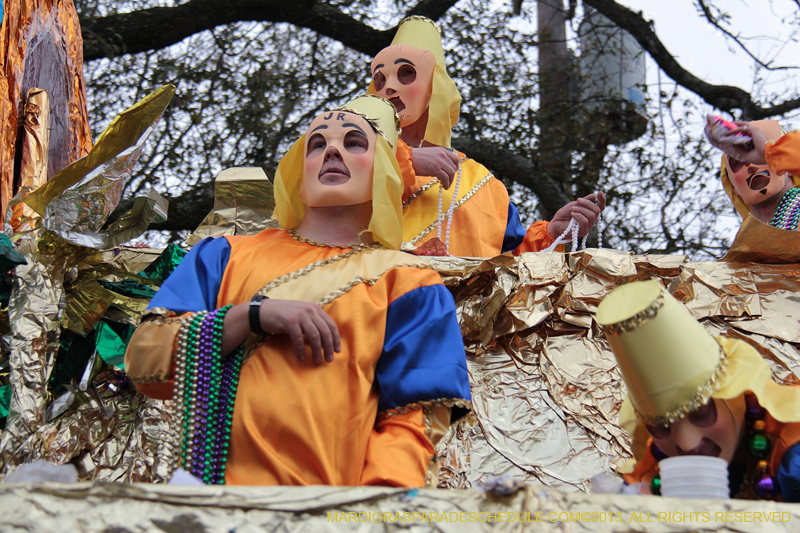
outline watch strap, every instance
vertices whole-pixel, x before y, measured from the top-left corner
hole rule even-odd
[[[260,310],[263,300],[269,299],[268,297],[258,294],[256,294],[251,300],[249,304],[248,317],[251,332],[257,335],[264,335],[267,333],[261,328],[260,315]]]

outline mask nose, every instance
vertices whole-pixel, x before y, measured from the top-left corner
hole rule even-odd
[[[337,159],[341,160],[342,158],[341,154],[338,149],[334,146],[329,146],[326,151],[325,156],[325,160],[327,161],[333,158],[333,159]]]
[[[684,455],[696,455],[702,443],[703,436],[703,432],[699,430],[686,419],[683,419],[673,424],[672,429],[675,447]]]

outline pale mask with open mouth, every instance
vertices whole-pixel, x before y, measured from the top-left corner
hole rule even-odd
[[[373,171],[377,134],[365,119],[357,115],[346,111],[337,110],[324,113],[315,118],[305,135],[305,155],[302,181],[299,192],[301,200],[310,207],[348,206],[372,201],[372,189]]]
[[[375,93],[393,102],[398,112],[401,127],[405,127],[418,121],[428,108],[431,96],[433,74],[436,62],[432,54],[425,50],[403,45],[395,45],[385,48],[373,60],[371,68]]]
[[[779,174],[767,165],[746,165],[727,156],[725,159],[727,172],[737,192],[747,205],[756,205],[773,198],[781,192],[784,187],[786,179],[786,174]],[[761,121],[751,122],[750,125],[760,130],[771,140],[779,138],[781,134],[780,129],[776,121]]]

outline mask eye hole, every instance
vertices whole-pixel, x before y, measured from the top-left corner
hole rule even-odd
[[[666,425],[654,425],[646,424],[646,428],[652,437],[658,439],[664,439],[669,437],[670,433],[670,426]]]
[[[344,141],[344,147],[347,152],[355,154],[361,154],[366,153],[369,147],[369,142],[366,136],[358,130],[352,130],[346,134]]]
[[[729,170],[734,174],[739,172],[744,167],[744,163],[729,157],[727,158],[728,162]]]
[[[415,68],[410,65],[406,64],[401,66],[398,70],[398,80],[401,84],[405,85],[409,85],[415,82],[417,73]]]
[[[384,75],[380,71],[376,71],[373,76],[373,80],[375,91],[378,92],[382,91],[384,88],[386,83],[386,79]]]
[[[715,424],[717,420],[717,411],[715,402],[713,399],[709,399],[709,401],[703,406],[689,413],[687,416],[691,424],[697,427],[709,427]]]
[[[326,147],[326,143],[325,139],[321,134],[315,133],[311,137],[308,142],[307,147],[307,152],[306,154],[307,158],[315,157],[320,154],[324,152]]]

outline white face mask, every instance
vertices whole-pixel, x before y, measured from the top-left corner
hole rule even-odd
[[[377,94],[391,101],[397,109],[400,120],[401,127],[405,127],[418,121],[428,108],[431,96],[433,74],[435,66],[435,60],[432,54],[425,50],[403,45],[395,45],[386,48],[377,55],[371,65],[374,89]]]
[[[336,110],[322,114],[315,118],[305,135],[305,156],[302,182],[300,188],[300,198],[309,207],[343,206],[361,204],[372,200],[372,190],[373,172],[377,135],[365,119],[347,111]]]
[[[748,206],[756,205],[773,198],[780,193],[786,183],[787,173],[779,174],[767,165],[745,165],[726,156],[725,162],[728,175],[737,192]],[[779,125],[773,120],[751,122],[748,124],[764,133],[768,138],[773,140],[779,138],[781,134]]]

